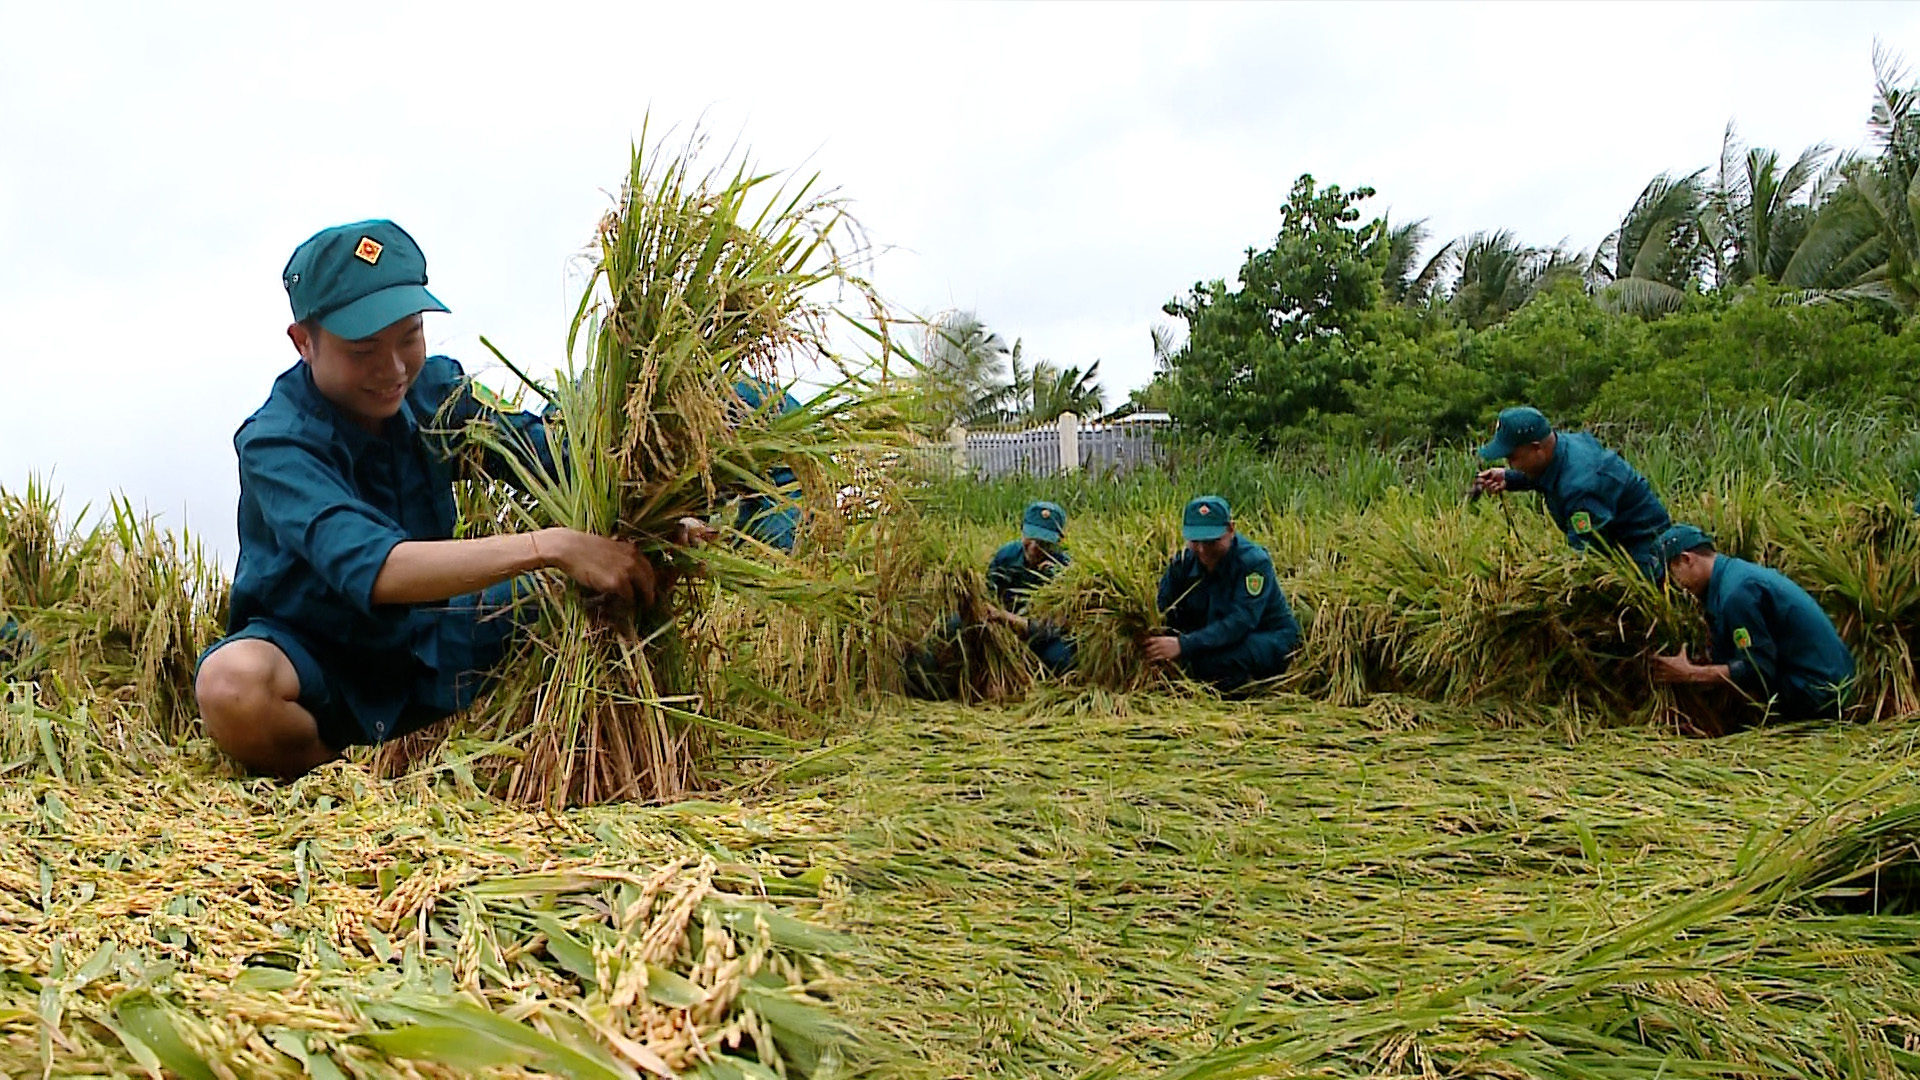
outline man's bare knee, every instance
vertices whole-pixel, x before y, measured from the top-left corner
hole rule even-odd
[[[313,718],[298,703],[300,688],[297,674],[285,654],[269,642],[245,639],[224,646],[207,657],[196,680],[196,694],[207,733],[222,750],[254,771],[286,777],[298,776],[336,755],[319,740]]]
[[[268,642],[247,639],[225,645],[208,656],[196,678],[196,697],[211,736],[223,743],[222,733],[238,727],[250,727],[281,702],[298,699],[298,677],[283,652]]]

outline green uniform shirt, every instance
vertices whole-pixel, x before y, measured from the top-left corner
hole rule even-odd
[[[1000,606],[1011,612],[1025,614],[1029,594],[1071,561],[1064,549],[1057,549],[1052,557],[1037,567],[1026,564],[1023,541],[1015,540],[998,547],[990,561],[986,576]]]
[[[1168,626],[1178,633],[1183,657],[1198,656],[1239,646],[1254,634],[1269,635],[1278,654],[1290,654],[1300,641],[1300,628],[1278,584],[1271,557],[1264,548],[1236,535],[1227,554],[1209,573],[1190,549],[1182,551],[1165,570],[1158,592],[1158,605],[1165,614]]]
[[[1703,603],[1712,633],[1712,662],[1728,665],[1733,680],[1746,692],[1760,699],[1782,698],[1786,712],[1825,712],[1854,679],[1854,659],[1826,613],[1804,589],[1775,570],[1723,554],[1716,557]]]
[[[1504,470],[1507,490],[1540,492],[1553,519],[1576,549],[1583,549],[1601,541],[1624,550],[1652,576],[1658,571],[1652,552],[1653,541],[1672,524],[1668,511],[1642,475],[1616,453],[1600,445],[1592,436],[1582,432],[1559,432],[1553,459],[1537,480],[1516,469]]]

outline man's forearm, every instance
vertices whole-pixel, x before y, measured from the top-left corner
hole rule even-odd
[[[1690,681],[1701,683],[1708,683],[1725,682],[1731,684],[1735,683],[1730,666],[1725,664],[1710,664],[1706,665],[1694,665]]]
[[[551,552],[543,550],[542,543],[552,544],[553,538],[527,532],[460,540],[405,541],[392,548],[374,582],[370,600],[375,604],[406,604],[435,602],[478,591],[520,575],[554,565]]]

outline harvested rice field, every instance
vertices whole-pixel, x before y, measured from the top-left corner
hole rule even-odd
[[[345,762],[288,785],[238,779],[198,742],[140,771],[51,769],[44,758],[8,767],[0,799],[0,1076],[235,1076],[1568,1076],[1901,1076],[1920,1068],[1920,782],[1913,736],[1900,725],[1758,730],[1719,740],[1683,740],[1648,726],[1569,738],[1551,723],[1512,729],[1485,715],[1384,696],[1359,709],[1282,696],[1250,702],[1053,689],[1006,709],[886,701],[810,751],[751,765],[723,796],[670,805],[530,811],[485,799],[451,767],[388,782]]]

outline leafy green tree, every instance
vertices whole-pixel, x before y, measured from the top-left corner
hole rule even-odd
[[[1130,392],[1128,402],[1115,411],[1115,415],[1123,415],[1143,411],[1166,412],[1170,410],[1173,396],[1172,381],[1174,377],[1172,359],[1182,346],[1182,340],[1177,330],[1169,324],[1155,324],[1150,330],[1154,363],[1154,372],[1147,385]]]
[[[1170,406],[1175,415],[1198,430],[1242,433],[1269,440],[1316,417],[1351,412],[1350,384],[1363,371],[1355,358],[1356,334],[1383,294],[1382,277],[1388,254],[1383,219],[1362,222],[1357,204],[1374,194],[1365,186],[1346,193],[1334,184],[1320,190],[1310,174],[1298,178],[1281,213],[1281,230],[1270,248],[1247,252],[1236,289],[1219,280],[1195,284],[1186,296],[1169,301],[1163,310],[1188,324],[1188,341],[1169,358]]]

